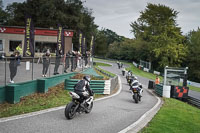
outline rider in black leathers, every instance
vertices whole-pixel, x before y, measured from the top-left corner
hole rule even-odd
[[[84,76],[83,79],[78,82],[74,87],[74,92],[76,93],[81,97],[82,101],[82,102],[91,96],[93,96],[93,92],[90,88],[90,84],[89,84],[91,80],[89,76]]]

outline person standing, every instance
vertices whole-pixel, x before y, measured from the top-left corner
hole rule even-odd
[[[56,53],[55,65],[54,70],[54,75],[59,74],[58,71],[59,66],[61,61],[61,59],[63,55],[62,54],[62,50],[58,50]]]
[[[65,68],[64,72],[67,73],[67,69],[69,68],[70,58],[70,52],[69,50],[66,54],[65,59]]]
[[[159,79],[158,74],[156,77],[155,84],[160,84],[160,77]]]
[[[16,49],[12,55],[11,53],[10,65],[9,63],[10,73],[10,83],[14,83],[14,81],[13,80],[17,73],[18,60],[22,58],[19,56],[19,53]]]
[[[22,50],[22,44],[20,43],[16,48],[16,49],[19,53],[20,58],[21,56],[23,51]],[[20,59],[18,59],[17,65],[20,65]]]
[[[51,57],[49,49],[47,49],[46,53],[44,53],[42,57],[43,61],[43,68],[42,73],[42,77],[47,77],[47,75],[46,75],[49,67],[50,61],[50,57]]]

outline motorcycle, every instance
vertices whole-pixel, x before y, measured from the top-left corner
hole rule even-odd
[[[141,101],[141,96],[140,92],[142,88],[142,85],[135,85],[131,86],[132,99],[133,98],[136,104],[137,103],[140,101]],[[143,90],[142,89],[142,91],[143,91]]]
[[[82,102],[82,100],[78,94],[74,92],[69,92],[70,96],[72,97],[72,101],[68,104],[66,105],[65,112],[65,117],[68,119],[73,119],[76,115],[77,111],[79,113],[90,113],[93,107],[93,102],[94,98],[95,97],[91,96],[87,99]]]

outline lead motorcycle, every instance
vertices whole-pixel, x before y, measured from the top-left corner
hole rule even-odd
[[[139,81],[134,81],[136,82],[133,82],[130,88],[132,95],[133,100],[134,98],[135,103],[139,103],[137,102],[141,101],[141,92],[139,91],[144,91],[142,89],[142,85],[137,82]]]
[[[77,93],[73,92],[69,92],[70,96],[72,97],[72,101],[70,103],[66,105],[65,112],[65,117],[68,119],[73,119],[76,115],[76,113],[90,113],[93,107],[93,100],[94,100],[93,96],[89,96],[90,95],[89,94],[85,94],[88,95],[89,97],[89,98],[83,101]]]

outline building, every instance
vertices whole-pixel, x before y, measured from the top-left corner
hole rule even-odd
[[[22,49],[24,48],[25,32],[25,27],[18,27],[4,26],[0,26],[0,53],[5,53],[7,57],[8,56],[13,53],[17,46],[21,44],[22,44]],[[35,56],[43,52],[47,49],[51,49],[50,50],[51,53],[55,53],[57,44],[57,37],[58,29],[49,29],[39,28],[35,28],[34,34],[35,33],[34,39],[35,51]],[[64,53],[66,53],[70,50],[72,50],[72,43],[73,31],[64,29]]]

